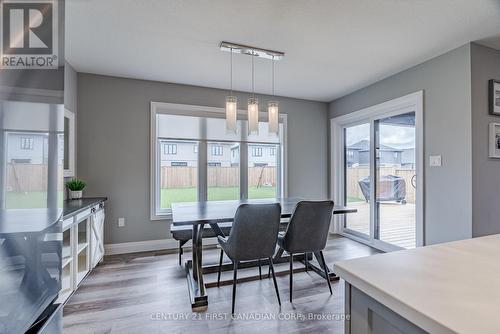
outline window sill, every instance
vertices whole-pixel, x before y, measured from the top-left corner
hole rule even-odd
[[[171,223],[172,221],[172,215],[171,213],[167,213],[165,214],[151,214],[150,219],[151,221],[156,222],[166,222],[164,221]]]

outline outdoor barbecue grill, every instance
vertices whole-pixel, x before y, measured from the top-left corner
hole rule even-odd
[[[380,178],[377,191],[378,196],[377,200],[381,202],[384,201],[395,201],[404,204],[406,203],[406,185],[405,180],[401,177],[393,175],[385,175]],[[365,177],[358,182],[366,201],[369,202],[370,198],[370,177]]]

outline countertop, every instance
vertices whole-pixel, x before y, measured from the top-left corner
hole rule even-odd
[[[446,243],[408,250],[337,262],[334,267],[334,272],[349,283],[421,328],[431,333],[468,333],[477,334],[500,333],[500,318],[498,314],[500,307],[500,234],[490,236]]]
[[[64,201],[63,212],[63,217],[68,217],[95,205],[101,202],[107,201],[107,197],[94,197],[92,198],[84,198],[76,200],[68,200]]]

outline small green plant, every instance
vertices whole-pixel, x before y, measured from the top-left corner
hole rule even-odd
[[[66,187],[67,186],[69,190],[74,191],[81,191],[86,187],[86,183],[82,180],[76,179],[72,179],[66,183]]]

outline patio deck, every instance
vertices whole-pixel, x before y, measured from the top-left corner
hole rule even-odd
[[[403,205],[398,203],[382,203],[380,214],[380,240],[408,249],[415,248],[416,244],[415,213],[416,211],[415,204],[408,203]],[[363,202],[353,202],[348,204],[349,207],[353,207],[358,209],[357,214],[347,215],[346,219],[347,227],[358,232],[369,234],[370,226],[370,210],[369,203]]]

